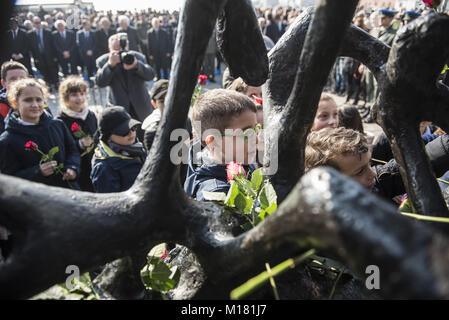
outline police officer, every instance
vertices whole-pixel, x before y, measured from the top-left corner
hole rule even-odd
[[[397,12],[393,10],[387,9],[379,9],[380,27],[376,28],[371,31],[371,35],[377,38],[382,41],[387,45],[391,46],[395,37],[397,31],[393,28],[392,24],[394,17]],[[371,108],[375,101],[377,94],[378,89],[377,84],[374,77],[372,73],[365,67],[364,74],[364,79],[366,90],[366,104],[360,111],[362,118],[367,122],[372,122],[370,115]]]

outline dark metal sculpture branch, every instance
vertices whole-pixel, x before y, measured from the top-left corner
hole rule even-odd
[[[432,120],[445,130],[449,130],[449,123],[447,118],[448,100],[443,98],[448,96],[449,90],[445,85],[436,85],[439,76],[449,55],[449,19],[447,15],[430,14],[415,21],[399,31],[392,46],[384,74],[379,82],[381,95],[378,100],[376,120],[381,125],[392,143],[394,155],[400,166],[400,172],[407,190],[417,211],[423,214],[437,216],[449,216],[448,210],[444,201],[422,144],[418,127],[421,120]],[[438,100],[442,102],[434,104]]]
[[[133,187],[126,192],[114,194],[93,194],[49,187],[0,174],[0,225],[6,226],[13,234],[13,248],[11,254],[0,268],[0,298],[27,298],[66,278],[65,266],[74,264],[87,271],[116,259],[124,258],[116,264],[138,273],[141,256],[159,242],[175,242],[186,246],[197,257],[203,277],[198,287],[178,296],[184,298],[227,298],[230,290],[252,275],[256,269],[268,260],[275,263],[312,246],[338,258],[361,276],[367,265],[377,264],[382,272],[381,296],[387,298],[449,298],[447,269],[448,239],[443,235],[395,213],[395,208],[381,201],[354,182],[332,170],[315,169],[298,181],[303,169],[302,158],[305,136],[310,126],[319,94],[341,44],[340,52],[356,57],[370,68],[379,79],[383,74],[381,66],[385,63],[389,48],[353,26],[343,38],[357,3],[351,0],[320,1],[314,19],[310,9],[299,18],[270,54],[270,74],[265,90],[267,94],[265,122],[270,137],[281,131],[280,150],[294,150],[287,155],[292,159],[280,159],[279,173],[272,177],[285,199],[274,214],[249,232],[236,236],[229,217],[222,206],[197,202],[187,198],[179,184],[176,166],[170,162],[170,149],[176,142],[169,141],[172,130],[183,127],[189,108],[190,100],[208,41],[220,12],[218,38],[232,74],[240,76],[251,84],[264,83],[268,61],[263,50],[258,50],[263,42],[248,0],[187,0],[181,15],[166,108],[150,154]],[[143,288],[141,283],[125,283],[138,281],[138,274],[128,278],[108,264],[100,279],[110,279],[99,286],[107,298],[138,297]],[[247,37],[234,27],[235,15],[244,12],[249,16],[243,29],[252,34]],[[240,56],[244,56],[250,68],[239,66]],[[447,99],[446,90],[442,94],[439,101]],[[248,42],[256,50],[245,50]],[[306,37],[309,23],[313,27]]]

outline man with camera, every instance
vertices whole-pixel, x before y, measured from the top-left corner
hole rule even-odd
[[[128,42],[126,33],[118,33],[111,36],[108,41],[109,45],[109,52],[99,57],[96,62],[97,66],[96,82],[99,87],[108,87],[108,104],[123,106],[133,118],[142,121],[151,113],[153,109],[148,91],[145,85],[145,81],[151,81],[154,77],[154,70],[147,63],[145,56],[135,51],[128,51]]]

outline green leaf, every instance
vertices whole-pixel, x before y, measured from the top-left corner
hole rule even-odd
[[[270,182],[267,182],[262,189],[259,196],[260,203],[262,208],[270,214],[276,210],[277,206],[273,206],[273,204],[277,204],[277,196],[275,191],[273,187]]]
[[[276,203],[272,203],[269,207],[265,209],[265,212],[269,215],[275,211],[276,211],[277,207],[277,204]]]
[[[209,201],[219,201],[223,202],[226,200],[227,196],[225,193],[221,192],[212,192],[202,191],[202,193],[205,199]]]
[[[49,161],[53,160],[54,155],[58,152],[59,152],[59,148],[60,147],[56,146],[51,149],[50,150],[48,153],[48,157]]]
[[[259,191],[262,184],[263,180],[262,168],[259,168],[252,173],[251,183],[252,189],[256,191],[256,192]]]
[[[240,192],[236,183],[234,182],[236,181],[231,181],[230,186],[230,188],[227,194],[227,196],[225,200],[225,205],[232,207],[234,207],[235,206],[234,201],[237,196]]]
[[[160,262],[154,265],[149,265],[145,266],[141,273],[141,277],[144,284],[148,289],[154,290],[162,292],[166,292],[174,288],[178,282],[180,278],[180,273],[177,266],[171,267],[163,262]]]
[[[245,196],[243,193],[239,192],[234,201],[235,207],[240,211],[245,214],[250,214],[253,202],[253,200]]]
[[[73,132],[74,137],[78,139],[82,138],[86,135],[81,131],[75,131],[77,132]]]
[[[166,249],[166,244],[164,243],[160,243],[162,244],[157,245],[151,249],[147,256],[147,260],[149,264],[156,264],[160,262],[162,256],[165,249]]]

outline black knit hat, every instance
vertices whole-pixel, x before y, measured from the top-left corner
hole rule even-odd
[[[101,114],[99,120],[99,130],[101,135],[100,139],[106,142],[109,138],[111,134],[119,135],[120,136],[124,136],[133,128],[140,125],[141,123],[130,116],[123,107],[119,106],[113,106],[111,107],[106,107]]]

